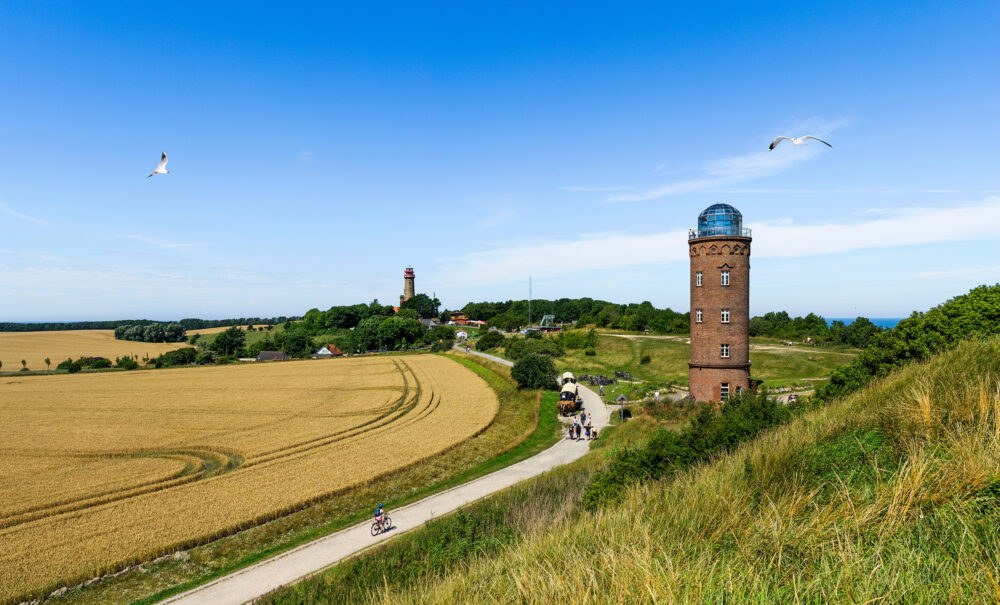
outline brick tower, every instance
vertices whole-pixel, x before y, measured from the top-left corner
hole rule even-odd
[[[742,214],[728,204],[714,204],[699,214],[697,231],[689,230],[689,254],[691,262],[690,291],[691,315],[690,319],[691,355],[689,363],[690,395],[698,401],[720,401],[751,387],[749,351],[749,266],[751,231],[742,227]]]
[[[400,298],[401,302],[411,299],[415,294],[415,287],[414,283],[415,277],[414,271],[412,267],[407,267],[404,272],[404,290],[403,294]]]

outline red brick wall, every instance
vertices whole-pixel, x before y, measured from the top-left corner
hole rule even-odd
[[[727,381],[730,385],[730,393],[734,395],[737,386],[748,390],[750,386],[748,326],[749,322],[749,274],[750,238],[730,236],[717,236],[689,240],[691,308],[690,394],[699,401],[720,401],[720,384]],[[721,273],[724,269],[730,272],[729,286],[721,286]],[[721,323],[721,309],[730,309],[729,324]],[[729,343],[729,358],[721,358],[721,346]],[[703,277],[702,286],[696,286],[696,275],[701,270]],[[697,309],[702,309],[703,322],[697,323]]]

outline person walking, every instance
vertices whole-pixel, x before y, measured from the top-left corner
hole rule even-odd
[[[587,415],[585,411],[581,411],[580,416],[580,420],[581,424],[585,424],[587,419]]]
[[[594,436],[594,433],[591,421],[589,418],[587,424],[586,428],[587,436],[588,440],[593,440]]]
[[[600,386],[600,395],[603,399],[604,395],[604,386],[602,383]]]

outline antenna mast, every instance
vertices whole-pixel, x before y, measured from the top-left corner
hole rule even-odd
[[[529,284],[528,317],[528,323],[530,328],[531,322],[531,314],[532,292],[532,279],[529,274]]]

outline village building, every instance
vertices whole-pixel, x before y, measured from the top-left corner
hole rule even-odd
[[[327,345],[320,348],[316,353],[311,356],[314,358],[319,358],[317,359],[335,357],[344,355],[343,353],[337,346],[333,345]]]
[[[261,351],[256,359],[257,362],[272,361],[287,361],[293,359],[288,355],[281,351]]]

